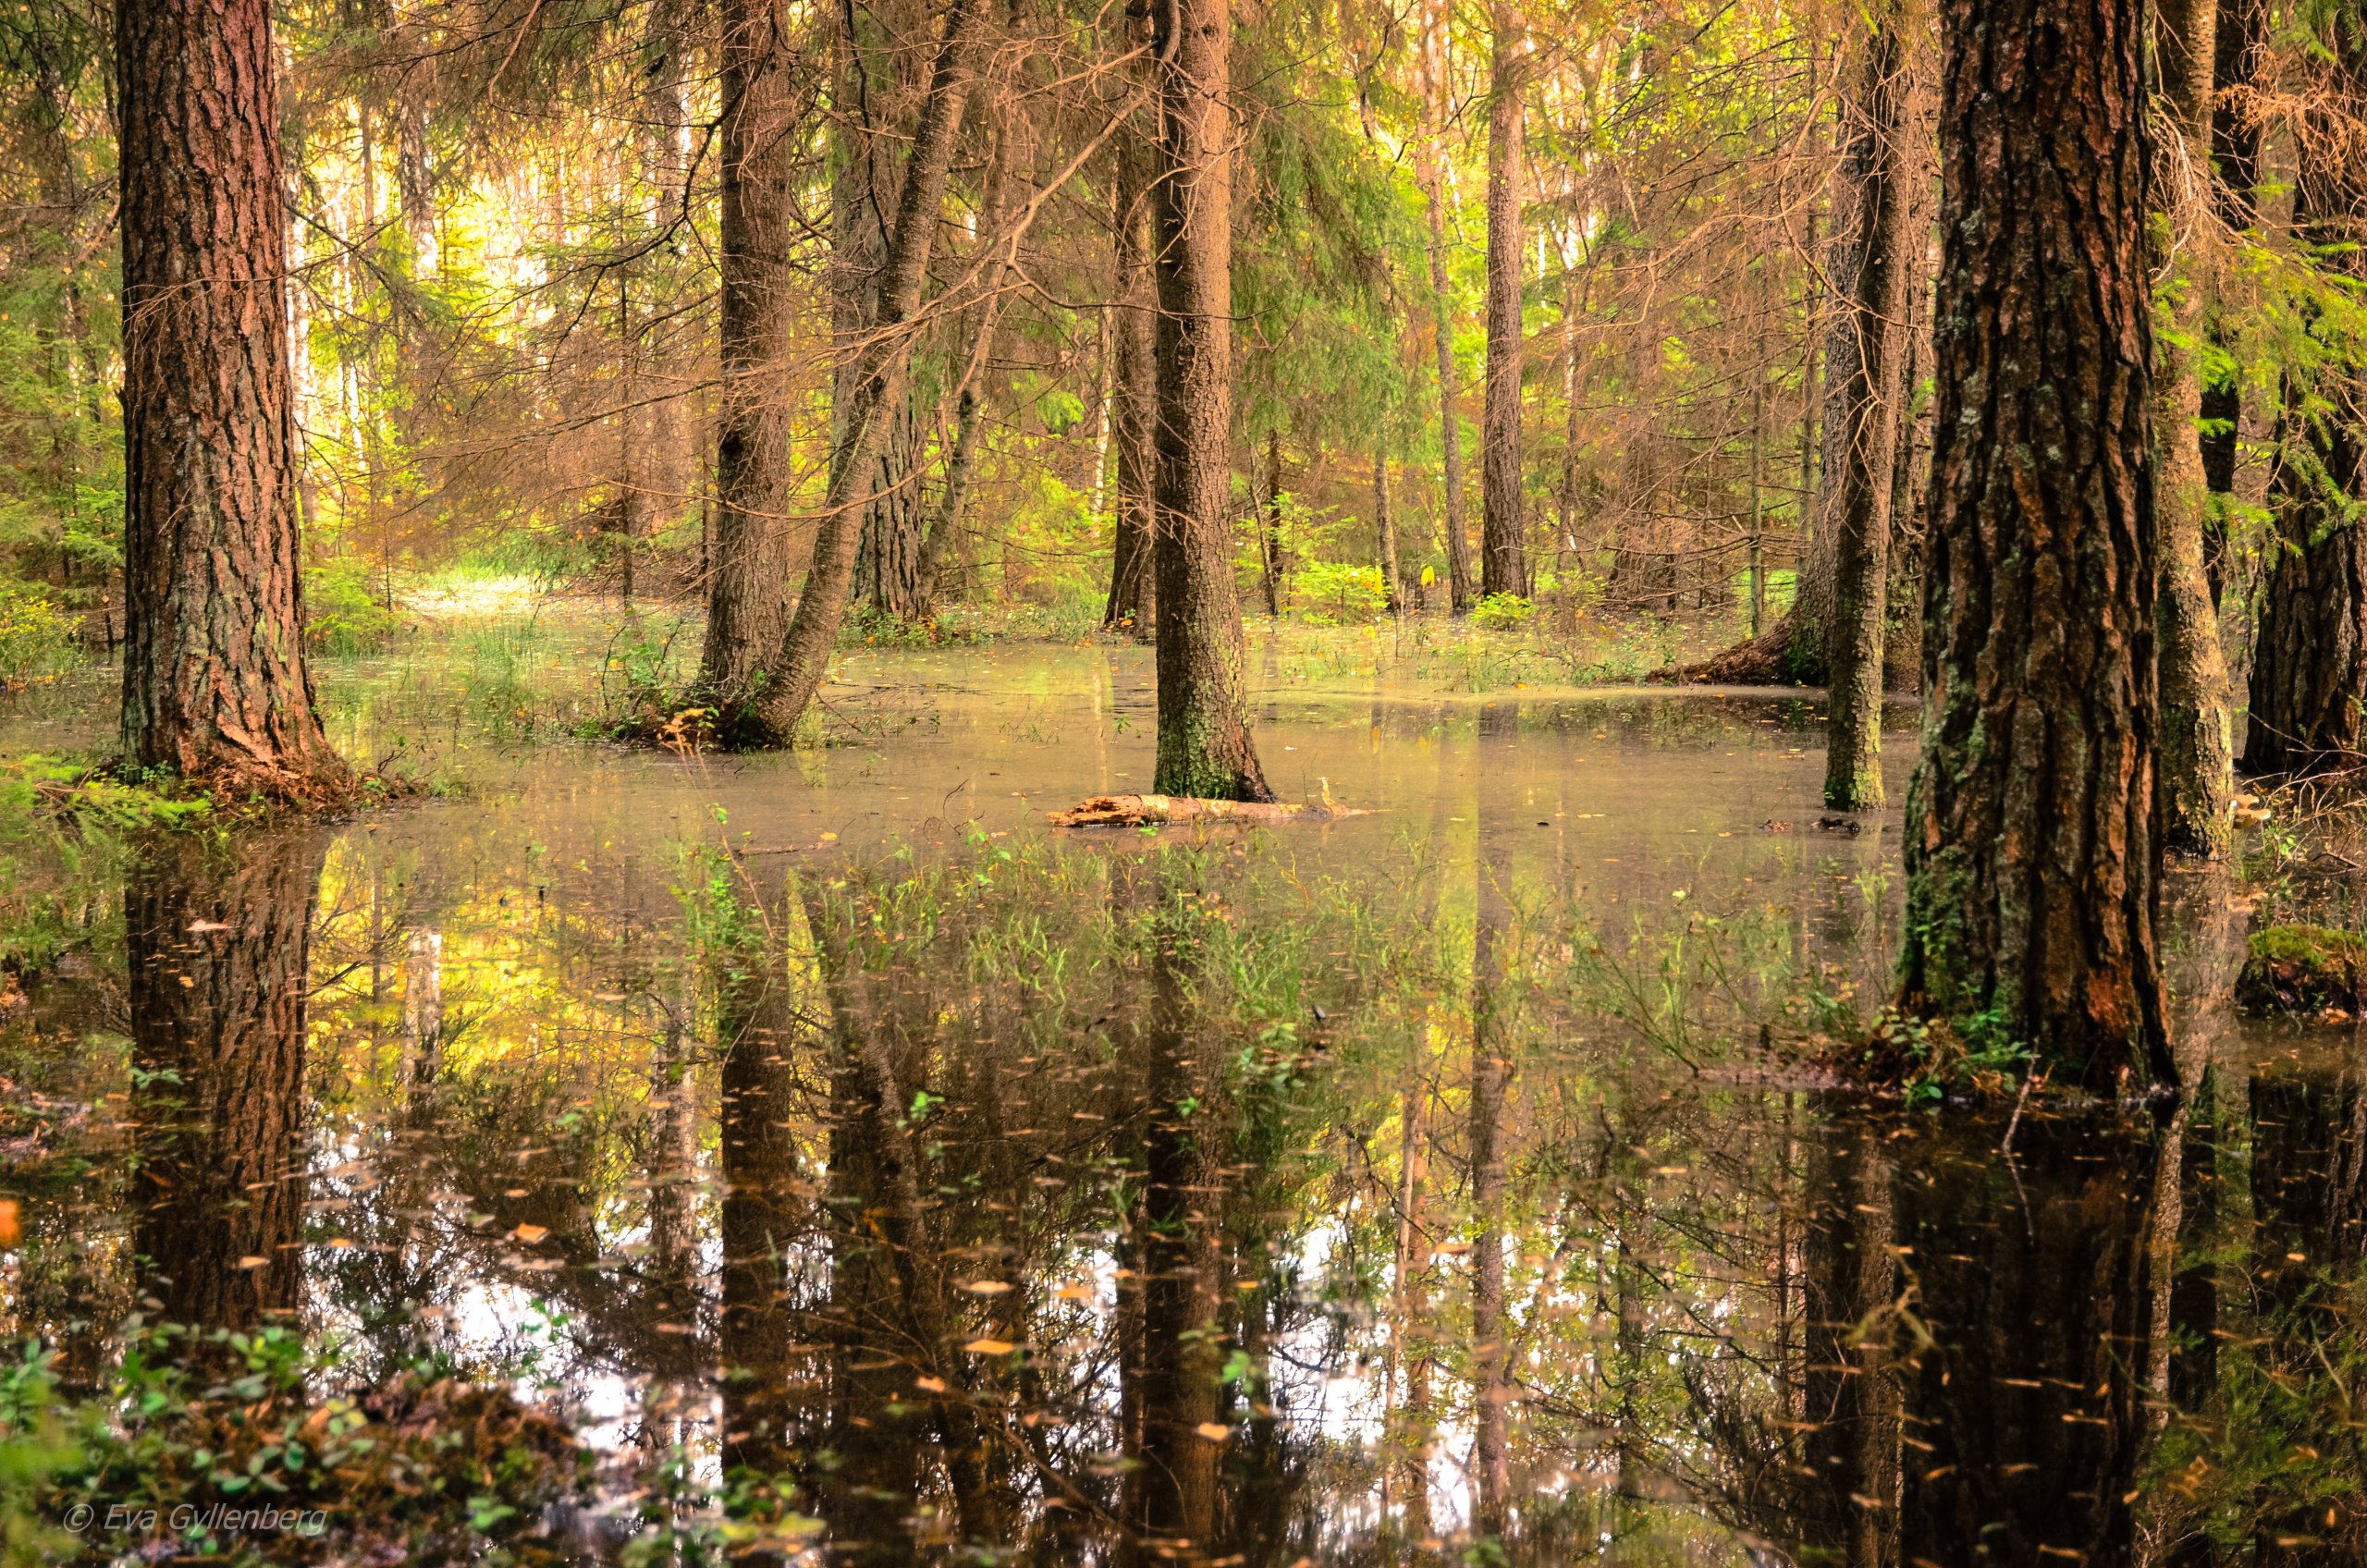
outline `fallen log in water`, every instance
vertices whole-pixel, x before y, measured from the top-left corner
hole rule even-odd
[[[1193,822],[1220,822],[1270,826],[1373,815],[1372,811],[1338,805],[1331,801],[1327,787],[1320,802],[1310,803],[1250,802],[1153,794],[1116,794],[1093,796],[1071,810],[1047,814],[1055,827],[1140,827]]]

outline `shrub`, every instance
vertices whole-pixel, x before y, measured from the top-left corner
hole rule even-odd
[[[1495,594],[1483,598],[1472,608],[1471,619],[1473,624],[1482,629],[1495,631],[1515,631],[1535,615],[1535,605],[1528,599],[1511,594]]]
[[[65,613],[40,585],[0,580],[0,688],[11,689],[52,679],[79,662],[80,617]]]
[[[307,643],[315,651],[355,656],[382,650],[402,625],[399,616],[385,607],[374,594],[362,562],[349,559],[335,561],[308,570],[304,575]]]
[[[1387,612],[1386,585],[1378,567],[1318,562],[1303,566],[1295,575],[1295,587],[1306,609],[1342,624],[1369,621]]]

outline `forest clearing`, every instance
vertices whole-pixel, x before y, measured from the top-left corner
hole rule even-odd
[[[1175,0],[1090,8],[1028,0],[18,0],[0,19],[0,1562],[1324,1565],[2291,1565],[2367,1562],[2367,12],[2357,0]]]

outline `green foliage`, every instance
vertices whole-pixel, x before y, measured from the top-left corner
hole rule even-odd
[[[402,627],[402,618],[382,603],[370,581],[367,564],[350,557],[308,569],[304,575],[307,643],[314,650],[340,655],[355,655],[381,652]]]
[[[337,1357],[284,1329],[201,1332],[133,1320],[100,1397],[74,1403],[61,1398],[48,1352],[30,1341],[0,1376],[0,1563],[52,1562],[74,1550],[147,1555],[166,1544],[183,1553],[245,1562],[477,1559],[504,1563],[559,1562],[566,1555],[541,1523],[548,1505],[584,1495],[591,1459],[564,1427],[497,1389],[457,1383],[423,1363],[371,1386],[357,1381]],[[226,1528],[224,1513],[268,1512],[272,1524]]]
[[[1486,630],[1510,631],[1519,629],[1536,614],[1536,606],[1532,602],[1516,594],[1497,594],[1484,596],[1472,608],[1471,619],[1475,625]]]
[[[1296,593],[1307,619],[1334,624],[1358,624],[1372,621],[1387,612],[1386,585],[1379,567],[1317,561],[1303,566],[1294,576]]]
[[[82,617],[63,612],[50,591],[35,585],[0,579],[0,689],[53,680],[80,660],[80,633]]]

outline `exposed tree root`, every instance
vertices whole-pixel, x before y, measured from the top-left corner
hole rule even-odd
[[[1047,814],[1051,824],[1058,827],[1142,827],[1200,821],[1271,825],[1326,820],[1375,814],[1368,810],[1336,805],[1330,799],[1327,788],[1323,800],[1313,803],[1251,802],[1153,794],[1098,795],[1068,811]]]
[[[1761,633],[1697,663],[1662,668],[1644,676],[1646,681],[1659,683],[1748,685],[1785,685],[1809,683],[1823,677],[1821,669],[1809,670],[1796,668],[1792,649],[1792,618],[1787,614],[1768,626]]]

